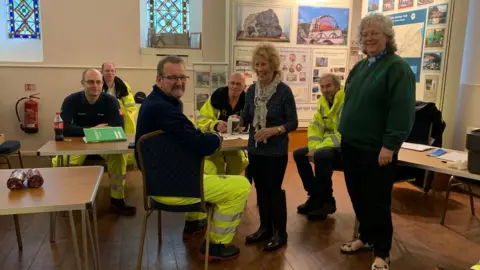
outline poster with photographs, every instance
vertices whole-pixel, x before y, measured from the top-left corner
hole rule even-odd
[[[283,80],[286,83],[291,87],[296,101],[298,103],[309,103],[308,79],[311,68],[310,67],[311,62],[310,57],[311,51],[307,48],[292,48],[280,47],[279,50]]]
[[[195,73],[195,87],[198,88],[210,88],[210,72],[209,72],[200,71]]]
[[[402,9],[409,8],[413,7],[414,1],[412,0],[398,0],[398,9]]]
[[[425,85],[423,97],[423,101],[430,102],[436,102],[437,98],[437,91],[438,87],[439,75],[426,75],[425,78]]]
[[[249,86],[255,81],[256,81],[256,76],[253,71],[252,68],[252,64],[251,62],[252,58],[252,54],[254,47],[239,46],[235,46],[234,49],[234,72],[241,72],[244,76],[246,81],[246,85]]]
[[[308,124],[312,119],[316,109],[316,104],[297,104],[297,116],[299,121],[302,122],[306,122],[308,127]]]
[[[428,48],[442,48],[444,44],[445,28],[439,28],[435,29],[427,29],[425,43],[425,47]]]
[[[394,10],[395,0],[383,0],[383,12]]]
[[[423,56],[423,70],[425,71],[440,72],[441,68],[443,53],[441,52],[425,52]]]
[[[200,93],[195,95],[195,110],[200,110],[203,105],[205,104],[209,97],[209,94],[204,93]]]
[[[213,71],[212,74],[211,79],[212,77],[212,85],[213,91],[218,88],[227,86],[227,74],[225,71],[217,72]]]
[[[313,74],[312,79],[313,80],[312,87],[311,102],[316,102],[320,98],[321,94],[319,82],[319,78],[323,75],[327,73],[332,73],[340,77],[341,82],[343,86],[346,79],[347,65],[347,50],[314,50],[313,54],[312,65]]]
[[[446,24],[447,23],[448,5],[449,4],[437,4],[439,5],[434,5],[429,7],[428,12],[428,25]]]

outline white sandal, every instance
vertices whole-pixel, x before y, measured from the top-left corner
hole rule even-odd
[[[373,262],[372,266],[371,270],[390,270],[390,260],[391,259],[387,258],[382,261],[377,263],[376,264],[374,260],[374,264]]]

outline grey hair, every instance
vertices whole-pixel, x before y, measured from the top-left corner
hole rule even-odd
[[[181,57],[173,55],[170,55],[163,58],[163,59],[158,62],[157,69],[157,75],[162,77],[164,74],[164,67],[167,63],[176,64],[181,64],[185,66],[185,62],[184,61]]]
[[[387,39],[386,49],[389,53],[397,51],[397,45],[395,39],[395,33],[393,29],[393,23],[391,18],[387,16],[383,15],[379,13],[374,13],[366,16],[362,19],[359,26],[358,35],[358,41],[363,53],[366,53],[365,49],[362,47],[363,41],[362,33],[365,26],[369,24],[377,24],[385,35],[386,35]]]
[[[331,77],[333,82],[335,86],[340,87],[341,85],[341,81],[339,77],[339,76],[336,75],[332,73],[325,73],[327,74],[323,74],[319,79],[320,80],[325,79],[323,78]]]

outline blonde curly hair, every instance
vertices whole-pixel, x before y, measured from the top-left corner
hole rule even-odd
[[[252,66],[252,70],[255,71],[255,62],[258,58],[262,58],[266,60],[269,64],[270,69],[276,74],[276,75],[281,77],[281,71],[280,67],[281,63],[280,56],[278,50],[273,44],[267,42],[265,43],[261,43],[256,46],[253,51],[251,64]]]

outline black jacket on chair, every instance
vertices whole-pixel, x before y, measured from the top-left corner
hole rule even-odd
[[[414,125],[406,142],[442,147],[442,141],[443,133],[446,127],[446,123],[442,120],[442,112],[436,107],[435,103],[430,102],[416,101],[416,112]],[[415,178],[414,184],[422,188],[424,187],[425,174],[425,170],[412,168],[404,166],[398,166],[396,180],[400,181],[403,180]],[[427,175],[427,178],[432,177],[431,175]]]

